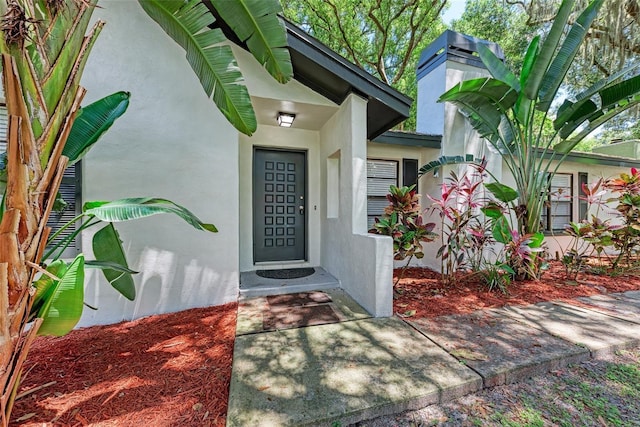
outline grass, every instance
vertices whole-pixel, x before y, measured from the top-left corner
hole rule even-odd
[[[640,426],[640,348],[618,352],[611,360],[592,360],[519,383],[489,389],[444,405],[435,405],[419,411],[403,413],[401,417],[395,416],[392,423],[370,424],[374,426],[473,426],[528,427],[558,426],[563,427],[586,426]]]

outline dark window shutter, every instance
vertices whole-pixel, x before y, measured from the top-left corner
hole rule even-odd
[[[52,235],[71,220],[81,213],[81,161],[65,169],[59,192],[60,195],[67,204],[61,212],[52,211],[47,224],[52,229],[51,234]],[[63,258],[72,258],[76,256],[81,252],[79,235],[69,244],[61,256]],[[66,229],[61,233],[50,243],[49,247],[54,246],[74,233],[79,225],[79,222]]]
[[[416,191],[418,191],[418,159],[403,159],[402,167],[403,173],[403,186],[407,186],[416,185]]]

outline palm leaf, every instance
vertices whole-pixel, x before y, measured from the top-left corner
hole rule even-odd
[[[166,214],[171,213],[178,216],[197,229],[217,232],[216,227],[212,224],[204,223],[198,219],[195,215],[185,208],[168,200],[159,198],[129,198],[112,201],[100,201],[88,202],[82,207],[85,214],[94,216],[102,221],[113,222],[117,222],[143,218],[158,214]]]
[[[79,112],[74,122],[62,154],[69,158],[69,164],[73,164],[81,159],[107,130],[112,126],[116,119],[123,115],[129,104],[130,93],[121,91],[108,96],[97,101],[79,110]]]
[[[420,168],[418,172],[418,178],[430,172],[441,168],[447,165],[474,164],[482,165],[482,159],[476,159],[472,154],[468,154],[464,156],[441,156],[437,159],[430,162]]]
[[[540,36],[536,36],[528,46],[523,61],[520,78],[520,88],[524,87],[529,79],[534,64],[538,55],[538,49],[540,40]],[[531,108],[532,100],[528,98],[524,90],[519,93],[519,96],[514,107],[514,113],[521,124],[527,125],[529,118],[529,113]]]
[[[211,97],[218,108],[233,126],[244,134],[251,135],[258,127],[247,89],[230,47],[226,45],[218,45],[226,40],[221,30],[208,28],[216,21],[205,5],[198,0],[138,0],[145,12],[162,27],[164,31],[186,51],[186,58],[199,80],[207,96]]]
[[[561,5],[552,25],[551,29],[544,41],[539,52],[535,57],[529,73],[526,74],[526,82],[521,82],[523,87],[523,91],[529,100],[537,100],[540,87],[542,81],[552,60],[558,46],[574,4],[576,0],[564,0]]]
[[[577,95],[575,102],[565,100],[558,110],[554,123],[554,129],[558,130],[565,124],[571,121],[575,121],[584,113],[583,104],[591,102],[591,98],[607,87],[609,87],[622,77],[640,66],[640,63],[625,68],[617,72],[606,78],[601,79],[593,85]]]
[[[84,287],[84,255],[79,255],[67,268],[60,268],[61,275],[57,281],[47,277],[48,285],[41,285],[44,289],[42,297],[42,303],[39,307],[36,317],[44,319],[38,331],[38,335],[48,335],[61,336],[66,334],[72,330],[80,319],[83,309]]]
[[[600,114],[593,116],[588,125],[584,128],[576,135],[566,139],[557,144],[553,148],[554,150],[561,153],[567,153],[573,149],[579,142],[600,126],[625,111],[635,106],[640,104],[640,93],[628,99],[605,112],[601,110],[597,110]]]
[[[129,300],[134,300],[136,294],[135,285],[130,273],[128,273],[128,265],[119,235],[112,223],[110,223],[94,234],[92,244],[94,255],[102,267],[102,271],[105,277],[112,287]],[[123,268],[105,267],[109,264],[114,264]]]
[[[540,100],[536,107],[538,109],[546,112],[551,105],[579,49],[587,34],[588,30],[596,16],[604,0],[594,0],[580,15],[569,31],[560,48],[545,74],[540,86]]]
[[[505,82],[515,90],[520,91],[520,84],[518,80],[511,70],[505,65],[503,61],[496,56],[492,50],[488,48],[485,44],[479,43],[477,46],[479,55],[484,64],[495,79]]]
[[[241,41],[246,43],[250,51],[259,63],[264,65],[267,71],[280,83],[287,83],[292,77],[293,71],[289,53],[287,48],[286,29],[277,14],[283,12],[278,0],[238,0],[234,1],[222,0],[211,0],[213,5],[220,16],[232,29]]]
[[[438,102],[448,101],[456,105],[467,118],[472,126],[483,137],[496,145],[502,138],[500,132],[502,119],[517,100],[518,93],[506,83],[492,78],[480,78],[464,81],[455,86],[441,96]]]

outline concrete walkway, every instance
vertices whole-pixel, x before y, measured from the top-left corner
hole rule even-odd
[[[369,318],[295,329],[281,330],[238,336],[235,345],[227,426],[267,426],[346,425],[359,421],[452,400],[484,388],[517,381],[593,357],[599,357],[623,348],[640,345],[640,291],[582,298],[575,304],[556,302],[480,311],[467,315],[446,316],[434,319]]]

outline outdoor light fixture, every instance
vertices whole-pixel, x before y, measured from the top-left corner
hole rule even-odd
[[[284,127],[291,127],[295,118],[295,114],[279,112],[278,114],[277,121],[279,126]]]

